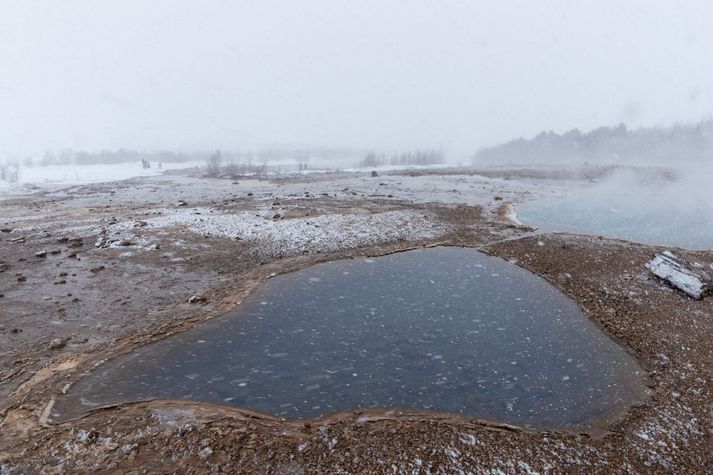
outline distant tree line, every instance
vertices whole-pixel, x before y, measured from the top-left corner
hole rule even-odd
[[[440,164],[444,163],[444,156],[442,151],[432,149],[428,150],[415,150],[393,155],[379,154],[373,152],[369,152],[363,157],[359,163],[359,167],[370,168],[387,165],[427,165]]]
[[[39,159],[26,158],[24,162],[25,166],[37,165],[41,166],[77,164],[78,165],[111,164],[134,162],[141,162],[143,166],[147,162],[171,162],[176,163],[194,161],[200,161],[204,159],[206,153],[192,152],[179,152],[165,151],[147,152],[124,149],[95,151],[97,152],[77,151],[70,149],[55,151],[48,151]]]
[[[585,133],[576,128],[560,135],[551,131],[543,131],[531,139],[520,138],[500,145],[479,150],[473,157],[474,164],[485,163],[519,164],[576,163],[610,164],[615,163],[655,163],[659,164],[674,163],[678,161],[695,162],[711,161],[713,157],[713,119],[693,124],[676,125],[671,127],[655,127],[630,130],[623,123],[613,127],[601,127]]]
[[[161,163],[202,162],[213,153],[208,151],[180,152],[166,150],[150,152],[121,148],[117,150],[88,151],[67,149],[48,151],[40,156],[25,157],[22,161],[24,167],[76,164],[81,165],[129,163],[133,162],[145,165],[146,162]],[[305,170],[310,157],[317,157],[322,160],[337,163],[353,160],[362,152],[341,148],[310,148],[308,149],[265,149],[254,151],[221,151],[221,160],[228,165],[231,161],[236,164],[261,163],[273,161],[280,162],[297,160],[300,170]]]

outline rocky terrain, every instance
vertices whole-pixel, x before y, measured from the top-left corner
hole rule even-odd
[[[567,185],[562,177],[532,176],[522,172],[488,177],[468,170],[421,172],[333,173],[233,179],[204,179],[186,171],[103,184],[29,188],[0,198],[0,473],[120,472],[125,473],[557,473],[562,472],[705,473],[713,470],[713,346],[713,299],[693,300],[654,277],[644,266],[660,248],[623,241],[571,234],[539,234],[518,223],[510,205]],[[650,375],[651,397],[617,420],[572,431],[533,432],[487,420],[407,409],[357,410],[308,421],[283,420],[241,409],[188,401],[157,400],[98,410],[78,420],[53,425],[50,415],[55,401],[70,384],[100,362],[227,312],[269,276],[328,260],[358,255],[380,255],[430,244],[468,246],[508,260],[542,276],[578,302],[588,316],[632,354]],[[677,256],[712,263],[713,253],[676,250]]]

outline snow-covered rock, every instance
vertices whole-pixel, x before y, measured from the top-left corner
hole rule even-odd
[[[712,282],[711,275],[705,271],[705,267],[699,263],[689,263],[668,251],[655,255],[653,259],[645,264],[645,265],[653,274],[695,299],[701,299],[704,294],[712,288]]]

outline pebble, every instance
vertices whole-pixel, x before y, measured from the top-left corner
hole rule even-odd
[[[65,340],[61,338],[55,338],[50,341],[49,348],[52,349],[60,349],[66,346],[66,340]]]

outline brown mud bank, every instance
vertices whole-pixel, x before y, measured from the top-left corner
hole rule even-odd
[[[70,260],[80,288],[97,284],[97,296],[75,309],[62,300],[63,314],[86,326],[86,312],[107,312],[103,338],[92,339],[93,328],[86,330],[89,340],[69,339],[67,347],[50,350],[45,346],[55,329],[43,314],[26,315],[16,309],[7,315],[24,318],[25,337],[29,350],[23,350],[22,342],[0,356],[3,366],[0,436],[0,466],[3,473],[67,472],[192,473],[456,473],[535,473],[564,472],[705,473],[713,470],[713,299],[694,301],[653,279],[643,265],[657,249],[623,241],[565,234],[527,236],[527,229],[511,226],[498,219],[497,201],[490,210],[474,206],[397,203],[340,203],[335,207],[353,209],[418,209],[446,226],[431,238],[397,240],[326,252],[272,257],[250,252],[250,244],[217,237],[198,238],[176,226],[168,231],[172,238],[179,236],[184,245],[173,250],[173,259],[162,259],[150,253],[119,258],[120,249],[99,253],[88,246],[80,249],[80,261]],[[99,362],[226,312],[269,276],[328,260],[364,255],[381,255],[414,247],[440,244],[475,247],[515,263],[547,279],[579,303],[587,315],[634,356],[651,376],[651,398],[610,423],[603,434],[557,431],[535,432],[474,418],[412,410],[354,410],[307,421],[286,420],[244,410],[196,402],[158,400],[98,410],[83,418],[55,425],[45,423],[50,402],[77,378]],[[29,239],[26,261],[10,260],[15,245],[2,242],[3,259],[28,277],[38,296],[57,286],[33,277],[31,266],[39,276],[52,272],[57,262],[31,256],[48,242]],[[137,278],[143,291],[129,304],[120,283]],[[712,263],[713,254],[698,252],[689,254]],[[331,207],[329,198],[311,204],[323,209]],[[176,292],[170,302],[155,299],[169,291]],[[184,273],[190,285],[178,283],[174,273]],[[123,215],[139,213],[140,208],[121,209]],[[89,272],[102,265],[113,272]],[[161,312],[148,313],[150,306],[161,307]],[[197,294],[193,304],[186,299]]]

